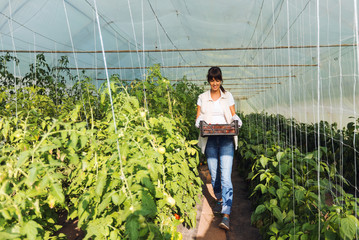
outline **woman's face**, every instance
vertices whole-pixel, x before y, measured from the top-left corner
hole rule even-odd
[[[218,91],[220,89],[221,81],[218,79],[214,79],[213,77],[213,79],[209,81],[210,87],[211,85],[211,90],[214,91]]]

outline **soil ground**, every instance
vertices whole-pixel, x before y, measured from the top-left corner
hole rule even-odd
[[[67,219],[67,215],[64,211],[63,213],[59,213],[59,225],[62,225],[62,227],[57,233],[58,236],[61,233],[65,234],[68,240],[80,240],[84,238],[85,237],[85,233],[80,229],[78,228],[77,224],[78,220],[69,220]]]
[[[250,220],[253,209],[252,209],[250,200],[248,198],[248,193],[246,183],[239,175],[238,170],[237,161],[234,161],[232,174],[233,194],[233,202],[232,211],[230,217],[230,230],[226,231],[217,227],[221,220],[222,216],[213,214],[212,208],[215,204],[215,200],[211,184],[210,183],[210,174],[206,165],[200,166],[200,175],[204,183],[202,188],[203,198],[197,209],[197,227],[194,229],[187,229],[181,226],[177,229],[182,233],[184,240],[189,240],[193,239],[200,240],[260,240],[261,237],[257,228],[251,226],[251,220]]]

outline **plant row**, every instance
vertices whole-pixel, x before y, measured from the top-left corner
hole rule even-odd
[[[339,129],[336,122],[330,124],[326,121],[322,121],[310,124],[306,123],[299,123],[293,119],[288,119],[280,115],[256,114],[250,114],[245,118],[249,121],[247,130],[250,137],[250,142],[255,143],[262,143],[266,146],[274,143],[279,145],[284,148],[289,147],[293,147],[297,148],[303,153],[313,152],[321,147],[328,149],[322,159],[331,165],[335,165],[338,172],[347,180],[349,184],[344,186],[347,191],[354,192],[353,187],[358,180],[354,170],[359,163],[359,156],[357,152],[359,148],[359,140],[356,135],[359,128],[359,119],[350,118],[345,127]]]
[[[193,104],[200,89],[184,81],[177,83],[178,87],[171,85],[168,80],[162,77],[157,67],[153,68],[145,81],[138,81],[125,85],[116,76],[112,76],[110,86],[104,85],[99,89],[95,88],[85,76],[70,78],[83,80],[74,82],[71,88],[66,86],[60,94],[56,88],[52,89],[53,83],[58,80],[43,58],[42,63],[45,68],[41,71],[43,83],[42,87],[37,87],[30,81],[21,83],[22,79],[15,79],[7,70],[6,65],[1,65],[3,76],[9,78],[9,82],[17,80],[18,88],[8,85],[2,86],[0,113],[0,239],[66,239],[59,223],[59,216],[66,215],[68,219],[74,221],[85,232],[85,239],[181,239],[181,233],[177,232],[177,225],[182,224],[192,227],[196,224],[196,205],[200,192],[201,181],[198,176],[197,167],[199,162],[198,153],[194,147],[196,141],[191,140],[191,122],[189,109],[194,109],[189,100],[180,104],[186,96],[193,96]],[[185,107],[188,115],[178,115]],[[38,81],[38,75],[29,75],[34,77],[34,82]],[[39,71],[40,67],[32,70],[32,74]],[[168,93],[163,98],[162,92]]]
[[[354,239],[358,234],[358,224],[357,213],[358,201],[352,194],[346,193],[342,186],[350,184],[340,173],[337,166],[331,162],[329,156],[333,156],[332,147],[320,147],[311,151],[305,151],[299,146],[294,146],[293,141],[289,141],[296,131],[281,131],[276,117],[269,117],[263,114],[251,114],[244,117],[244,124],[241,129],[239,147],[240,163],[240,170],[247,178],[255,210],[252,215],[252,223],[260,229],[264,239]],[[260,124],[253,124],[259,119]],[[268,122],[274,123],[272,127]]]

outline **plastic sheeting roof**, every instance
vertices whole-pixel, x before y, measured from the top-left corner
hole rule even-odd
[[[102,50],[115,52],[106,52],[106,62],[109,69],[109,74],[117,73],[124,80],[143,79],[145,72],[143,68],[159,63],[164,67],[162,71],[163,75],[172,80],[181,79],[184,75],[190,80],[199,84],[203,83],[209,66],[222,66],[225,87],[236,97],[238,109],[245,112],[261,111],[284,114],[305,122],[316,122],[319,117],[328,121],[342,123],[350,116],[355,116],[359,105],[357,98],[356,84],[358,73],[358,57],[357,53],[358,33],[358,9],[356,1],[312,0],[254,0],[250,1],[240,0],[215,1],[211,0],[170,0],[104,0],[100,1],[86,0],[33,0],[29,1],[17,0],[2,0],[0,4],[0,46],[3,51],[17,50],[16,54],[22,64],[15,74],[21,76],[35,59],[35,51],[54,51],[45,55],[49,63],[64,55],[69,56],[71,68],[89,68],[86,73],[99,81],[106,78]],[[101,51],[96,53],[78,51]],[[97,23],[97,16],[100,24],[100,32]],[[158,50],[148,52],[141,50]],[[58,51],[69,51],[64,54]]]

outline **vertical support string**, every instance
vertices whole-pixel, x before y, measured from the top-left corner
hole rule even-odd
[[[176,81],[177,81],[179,77],[178,76],[178,71],[179,67],[178,69],[177,67],[175,77]],[[180,56],[178,53],[178,57],[177,60],[179,66],[180,64]]]
[[[304,82],[302,76],[301,78],[297,78],[296,81],[298,88],[299,94],[299,102],[303,103],[305,100],[304,94],[307,91],[303,91],[302,84],[300,83]],[[302,34],[303,30],[303,18],[302,16],[299,20],[299,33],[297,33],[299,45],[302,46],[305,44],[304,38],[304,34]],[[304,140],[302,134],[302,124],[299,124],[297,132],[299,132],[299,146],[302,153],[303,151],[303,142]],[[302,160],[300,163],[300,169],[304,169],[304,164]],[[301,183],[304,187],[305,185],[305,180],[304,182],[302,177],[301,179]],[[303,52],[303,48],[300,48],[300,52],[304,55]],[[299,121],[303,122],[303,117],[301,116]],[[300,5],[304,5],[303,0],[301,0]],[[302,103],[300,109],[304,108],[305,110],[305,105],[304,107]],[[304,109],[304,118],[306,118],[306,112]],[[300,59],[299,54],[297,60],[299,63]],[[300,86],[298,86],[299,82]],[[306,122],[305,119],[304,122]],[[298,112],[297,115],[298,117]]]
[[[54,70],[56,71],[55,77],[56,77],[55,82],[56,86],[55,84],[56,94],[56,114],[58,114],[58,90],[57,92],[58,88],[58,69]],[[57,45],[55,41],[54,45],[55,43],[55,60],[54,64],[56,67],[57,63]]]
[[[162,49],[161,38],[160,39],[159,29],[158,25],[159,25],[158,21],[155,21],[156,25],[156,29],[159,43],[159,46],[161,58],[162,66],[165,66],[164,61]],[[162,70],[166,77],[166,69],[164,69]]]
[[[16,50],[13,33],[12,16],[12,14],[11,1],[9,0],[9,14],[10,18],[8,19],[10,31],[10,33],[12,41],[13,49],[15,57],[17,58]],[[14,82],[15,100],[15,114],[17,120],[18,117],[18,106],[17,91],[17,87],[16,70],[16,65],[15,60],[13,64],[14,68]],[[16,120],[16,128],[17,130],[18,124],[18,123]]]
[[[267,130],[267,115],[269,114],[265,114],[264,117],[262,114],[262,124],[264,131],[261,132],[263,132],[263,136],[265,149],[265,154],[267,155],[268,142],[267,138],[268,138],[266,134]],[[265,101],[267,93],[267,91],[263,93],[264,97],[262,99],[262,105],[263,105],[262,109],[265,109]],[[261,10],[259,17],[260,21],[260,27],[263,28],[263,15]],[[261,61],[264,63],[265,62],[264,55],[264,51],[263,48],[260,52]],[[263,76],[265,75],[265,71],[263,67],[261,70],[262,77]],[[256,32],[256,42],[259,43],[258,35]],[[264,79],[260,79],[261,83],[264,83]],[[254,52],[257,53],[257,52],[258,51]]]
[[[136,50],[138,63],[139,65],[140,68],[141,66],[140,72],[141,70],[141,77],[145,75],[144,72],[146,71],[142,68],[139,54],[139,53],[137,41],[136,33],[135,31],[133,18],[132,13],[130,2],[130,0],[128,0],[128,4],[130,16],[132,27],[133,35],[134,37]]]
[[[342,128],[343,124],[343,80],[342,59],[342,34],[341,36],[342,30],[342,20],[341,22],[342,17],[341,4],[341,0],[339,0],[339,41],[340,39],[339,46],[339,54],[338,58],[339,66],[339,81],[340,101],[340,108],[339,121],[340,131],[339,129],[340,135],[340,148],[339,167],[339,171],[342,176],[343,174],[342,170],[343,162],[343,132]],[[336,185],[338,184],[337,179],[339,178],[335,177]],[[337,189],[336,191],[336,197],[338,194]]]
[[[278,134],[277,139],[277,143],[279,146],[280,142],[280,136],[279,113],[279,103],[278,84],[276,84],[275,89],[276,95],[275,93],[276,101],[276,112],[277,112],[276,116],[276,120],[277,134]],[[275,19],[273,16],[272,20],[273,38],[273,46],[277,45],[276,44],[276,34],[275,23]],[[279,173],[280,181],[279,186],[281,186],[282,182],[281,183],[282,178],[281,169],[281,164],[279,160]],[[276,66],[277,62],[277,55],[275,51],[274,52],[274,63]],[[274,5],[273,0],[272,1],[272,13],[274,17]],[[277,68],[274,68],[275,76],[277,76]],[[278,83],[278,78],[275,78],[276,83]]]
[[[317,28],[317,59],[318,63],[317,72],[317,117],[318,121],[317,138],[317,148],[318,146],[317,155],[318,159],[317,166],[317,174],[318,194],[318,239],[320,240],[320,229],[321,223],[320,219],[321,205],[321,200],[320,179],[320,99],[321,95],[320,88],[320,29],[319,8],[319,0],[317,0],[316,3]]]
[[[121,63],[120,54],[117,54],[117,58],[119,67],[121,67]],[[116,35],[116,49],[119,50],[118,39],[117,32]],[[119,71],[119,75],[120,79],[124,79],[122,75],[122,72],[120,68]]]
[[[137,78],[136,77],[135,71],[133,67],[134,67],[134,64],[132,54],[130,54],[130,58],[131,62],[132,70],[133,79]],[[131,50],[130,43],[129,41],[128,44],[128,49]]]
[[[355,61],[356,67],[355,65],[354,71],[357,70],[354,74],[353,95],[353,108],[354,112],[353,113],[354,115],[355,127],[357,126],[356,111],[356,82],[358,74],[359,68],[359,48],[358,43],[359,45],[359,40],[358,29],[359,31],[358,23],[357,2],[358,1],[354,0],[354,11],[355,31],[356,51],[353,52],[356,56],[356,63]],[[354,157],[354,166],[355,176],[354,181],[355,187],[354,191],[355,199],[357,198],[357,174],[356,153],[356,129],[354,129],[353,133],[353,137]],[[355,216],[357,219],[357,203],[355,203],[354,210]],[[356,220],[355,222],[356,228],[358,228]],[[356,232],[356,240],[357,238],[357,230]]]
[[[94,41],[94,48],[96,52],[97,50],[97,43],[96,26],[96,22],[95,20],[93,25]],[[96,66],[95,73],[95,77],[97,80],[98,76],[98,72],[97,65],[98,67],[97,59],[97,55],[94,55],[94,65]],[[99,89],[98,82],[96,79],[95,83],[96,81],[96,89]],[[96,19],[95,13],[93,17]],[[116,36],[116,42],[117,40],[117,34]]]
[[[110,83],[108,71],[106,58],[103,41],[101,28],[98,14],[96,0],[94,0],[94,4],[95,8],[96,18],[99,34],[102,51],[103,58],[105,69],[106,77],[108,88],[110,101],[112,114],[113,117],[115,134],[117,135],[117,126],[115,114],[114,109],[112,96]],[[123,171],[123,166],[120,149],[118,137],[116,138],[117,148],[119,158],[121,177],[124,182],[127,189],[132,200],[132,194],[128,187],[128,185],[127,180]]]
[[[331,91],[332,81],[332,77],[331,70],[332,72],[331,64],[332,58],[329,58],[329,60],[327,60],[328,68],[328,72],[327,76],[328,86],[329,106],[333,106],[332,103]],[[333,153],[334,151],[334,147],[332,129],[331,125],[329,125],[330,137],[326,135],[326,125],[324,121],[323,122],[323,134],[325,146],[328,149],[327,139],[331,140],[331,142]],[[329,39],[329,20],[330,14],[329,10],[328,1],[326,5],[327,19],[327,35],[327,39]],[[325,113],[324,100],[323,98],[322,105],[322,115],[323,121],[325,118]],[[332,183],[330,175],[330,172],[328,172],[328,177],[329,189],[332,189]],[[329,161],[329,156],[327,151],[326,154],[325,161],[328,167],[330,166]],[[331,123],[333,122],[332,113],[330,109],[330,118],[329,122]],[[332,52],[330,48],[328,49],[329,55],[332,55]],[[323,96],[323,85],[321,88],[322,94]],[[330,44],[330,42],[327,43]]]
[[[292,184],[293,198],[292,204],[293,210],[293,221],[294,225],[293,230],[293,235],[295,235],[295,228],[296,226],[295,221],[296,223],[295,216],[296,212],[295,211],[295,176],[294,165],[293,144],[293,119],[292,98],[292,79],[291,74],[292,76],[292,70],[290,66],[291,61],[290,48],[288,47],[288,51],[289,75],[289,94],[290,114],[290,134],[289,132],[290,140],[291,155],[292,169],[292,174],[293,186]],[[287,13],[287,43],[289,47],[290,45],[290,37],[289,16],[289,0],[286,1]]]
[[[89,126],[87,114],[86,108],[83,97],[82,92],[82,85],[80,81],[80,77],[78,65],[76,52],[75,49],[72,37],[72,34],[69,22],[65,0],[63,0],[64,11],[65,13],[66,18],[67,26],[69,33],[71,44],[73,52],[74,59],[76,68],[77,75],[77,79],[80,84],[81,94],[80,94],[84,110],[84,114],[85,114],[87,129]]]
[[[147,114],[145,115],[149,114],[148,107],[147,99],[146,94],[146,89],[145,85],[146,77],[146,73],[145,66],[146,68],[145,55],[145,28],[144,15],[144,11],[143,0],[141,0],[141,6],[142,24],[142,50],[143,66],[144,68],[142,81],[143,83],[144,103],[146,111]]]

